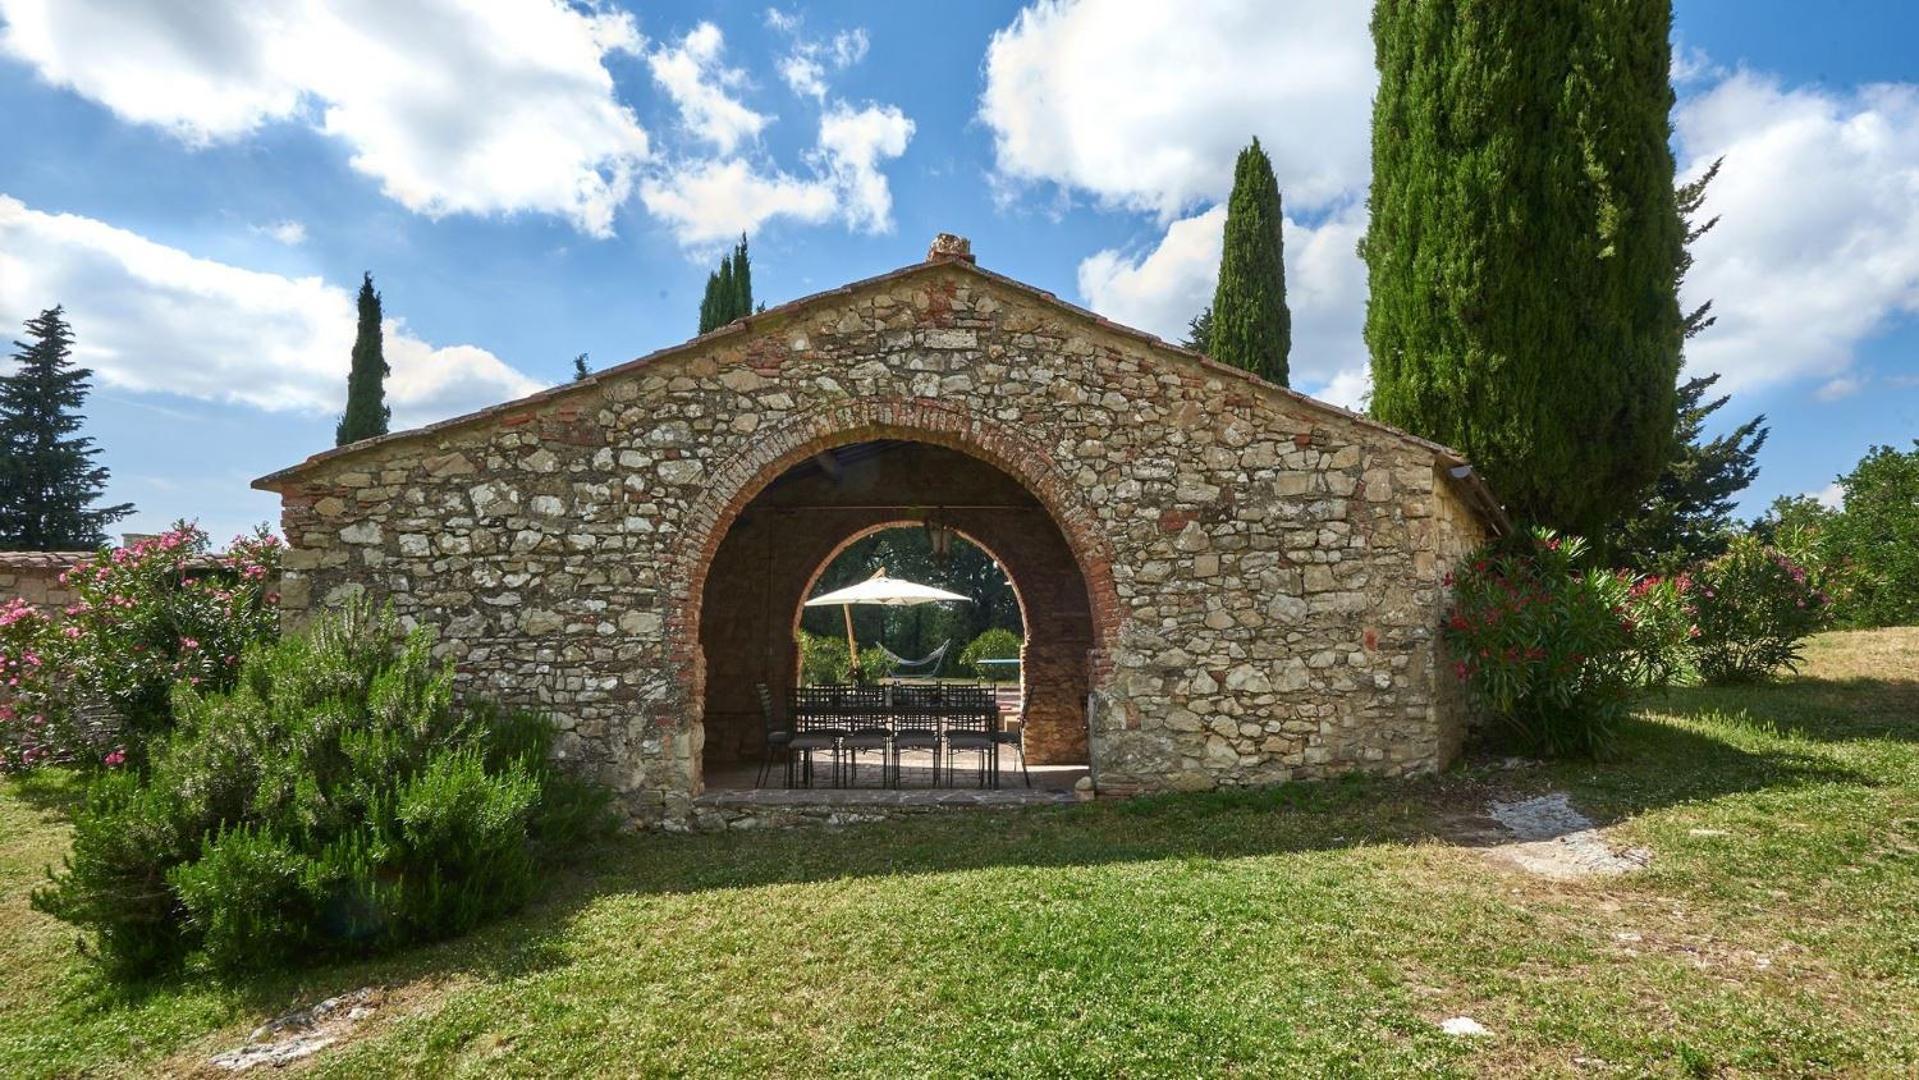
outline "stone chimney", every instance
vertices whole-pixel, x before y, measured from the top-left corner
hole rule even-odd
[[[927,261],[957,260],[971,263],[975,262],[969,239],[954,234],[941,232],[935,237],[927,253]]]

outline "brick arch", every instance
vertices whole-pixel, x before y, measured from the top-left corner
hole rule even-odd
[[[854,530],[836,543],[815,566],[804,581],[798,595],[803,599],[811,594],[830,565],[847,549],[861,540],[881,532],[903,528],[925,528],[925,520],[908,518],[897,518],[863,526]],[[1001,568],[1014,594],[1021,616],[1023,626],[1028,625],[1029,617],[1026,601],[1007,560],[991,545],[967,529],[946,525],[946,528],[962,537],[991,556]],[[801,621],[801,609],[796,606],[792,620],[793,631],[798,632]]]
[[[802,412],[772,428],[755,433],[751,448],[711,469],[704,495],[685,513],[678,553],[666,581],[669,604],[665,627],[672,656],[690,663],[698,658],[699,607],[707,572],[722,540],[743,509],[779,475],[818,453],[844,445],[879,439],[901,439],[943,446],[985,462],[1017,481],[1038,499],[1067,541],[1085,582],[1092,613],[1095,650],[1110,650],[1123,616],[1113,578],[1111,545],[1093,526],[1098,514],[1045,449],[1005,424],[962,407],[927,399],[875,397],[854,399]]]
[[[920,399],[864,398],[807,410],[755,434],[750,449],[710,467],[704,495],[688,509],[673,560],[662,575],[666,645],[678,669],[687,723],[696,735],[690,748],[694,762],[701,760],[705,736],[702,721],[707,711],[705,657],[701,645],[701,612],[710,568],[730,530],[752,501],[784,472],[825,450],[869,440],[894,439],[940,446],[978,460],[1006,475],[1035,497],[1054,526],[1084,590],[1084,617],[1089,616],[1091,645],[1082,656],[1087,685],[1097,692],[1109,671],[1109,654],[1120,626],[1121,609],[1113,579],[1111,545],[1097,530],[1098,515],[1046,449],[1011,427],[955,405]],[[1075,702],[1078,755],[1085,754],[1084,697]],[[1022,595],[1022,615],[1031,625],[1032,615]]]

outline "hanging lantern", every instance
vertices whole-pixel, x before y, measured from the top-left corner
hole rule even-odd
[[[943,567],[950,559],[954,531],[943,523],[935,513],[929,513],[926,519],[925,526],[932,557],[937,564]]]

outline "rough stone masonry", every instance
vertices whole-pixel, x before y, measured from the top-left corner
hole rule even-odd
[[[740,512],[778,476],[826,450],[868,440],[903,440],[959,452],[1015,480],[1051,517],[1082,577],[1092,626],[1082,665],[1087,756],[1101,794],[1259,784],[1357,771],[1400,776],[1443,766],[1460,742],[1466,705],[1438,651],[1449,569],[1504,520],[1490,494],[1457,454],[1113,323],[974,264],[964,240],[942,236],[924,262],[756,314],[681,345],[476,414],[331,450],[255,483],[281,495],[288,550],[281,594],[290,624],[358,595],[391,602],[405,621],[430,627],[467,689],[545,710],[561,728],[560,756],[615,787],[637,823],[684,821],[700,789],[708,689],[700,629],[709,568]]]

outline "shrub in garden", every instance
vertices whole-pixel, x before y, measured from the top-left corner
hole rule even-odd
[[[1670,576],[1653,575],[1637,578],[1625,574],[1629,587],[1625,619],[1629,628],[1629,645],[1625,660],[1633,683],[1646,688],[1667,685],[1690,667],[1692,653],[1700,632],[1696,620],[1692,582],[1687,573]]]
[[[1513,537],[1487,548],[1454,580],[1455,606],[1443,634],[1455,662],[1454,670],[1505,733],[1529,751],[1555,756],[1600,754],[1609,746],[1633,688],[1657,664],[1636,653],[1633,578],[1586,566],[1586,541],[1540,531]]]
[[[146,770],[102,773],[90,783],[64,871],[32,897],[36,908],[89,930],[103,961],[120,974],[148,973],[195,961],[221,971],[370,953],[459,934],[524,902],[535,889],[539,865],[606,822],[604,798],[594,789],[559,774],[547,759],[552,730],[537,716],[454,699],[450,669],[432,662],[424,635],[402,638],[392,617],[358,609],[322,621],[311,633],[249,648],[228,692],[181,685],[176,728],[153,742]]]
[[[1735,538],[1724,555],[1703,565],[1695,575],[1695,606],[1699,631],[1695,659],[1701,678],[1714,684],[1765,679],[1781,668],[1796,669],[1802,640],[1828,623],[1831,601],[1805,567],[1777,549],[1768,547],[1749,535]]]
[[[801,659],[801,682],[807,685],[838,684],[852,681],[849,649],[845,641],[837,636],[813,634],[802,630],[798,634]],[[896,666],[894,660],[876,645],[861,649],[860,655],[863,675],[868,680],[882,679],[892,674]]]
[[[176,682],[214,692],[230,687],[246,648],[274,638],[279,630],[275,593],[281,542],[263,529],[251,537],[237,538],[223,555],[208,555],[206,533],[184,523],[161,535],[122,548],[101,550],[97,556],[68,570],[62,579],[77,596],[65,612],[56,650],[50,660],[76,696],[103,702],[117,718],[126,753],[137,761],[143,756],[146,742],[172,726],[171,691]]]
[[[74,725],[75,713],[64,699],[58,682],[52,678],[51,658],[59,646],[58,629],[53,619],[21,598],[16,598],[0,608],[0,774],[66,761],[84,741]]]
[[[989,659],[1016,659],[1020,656],[1022,641],[1018,635],[1003,627],[993,627],[983,632],[966,646],[960,656],[961,669],[982,678],[993,679],[1008,677],[1006,665],[979,665],[977,661]]]

